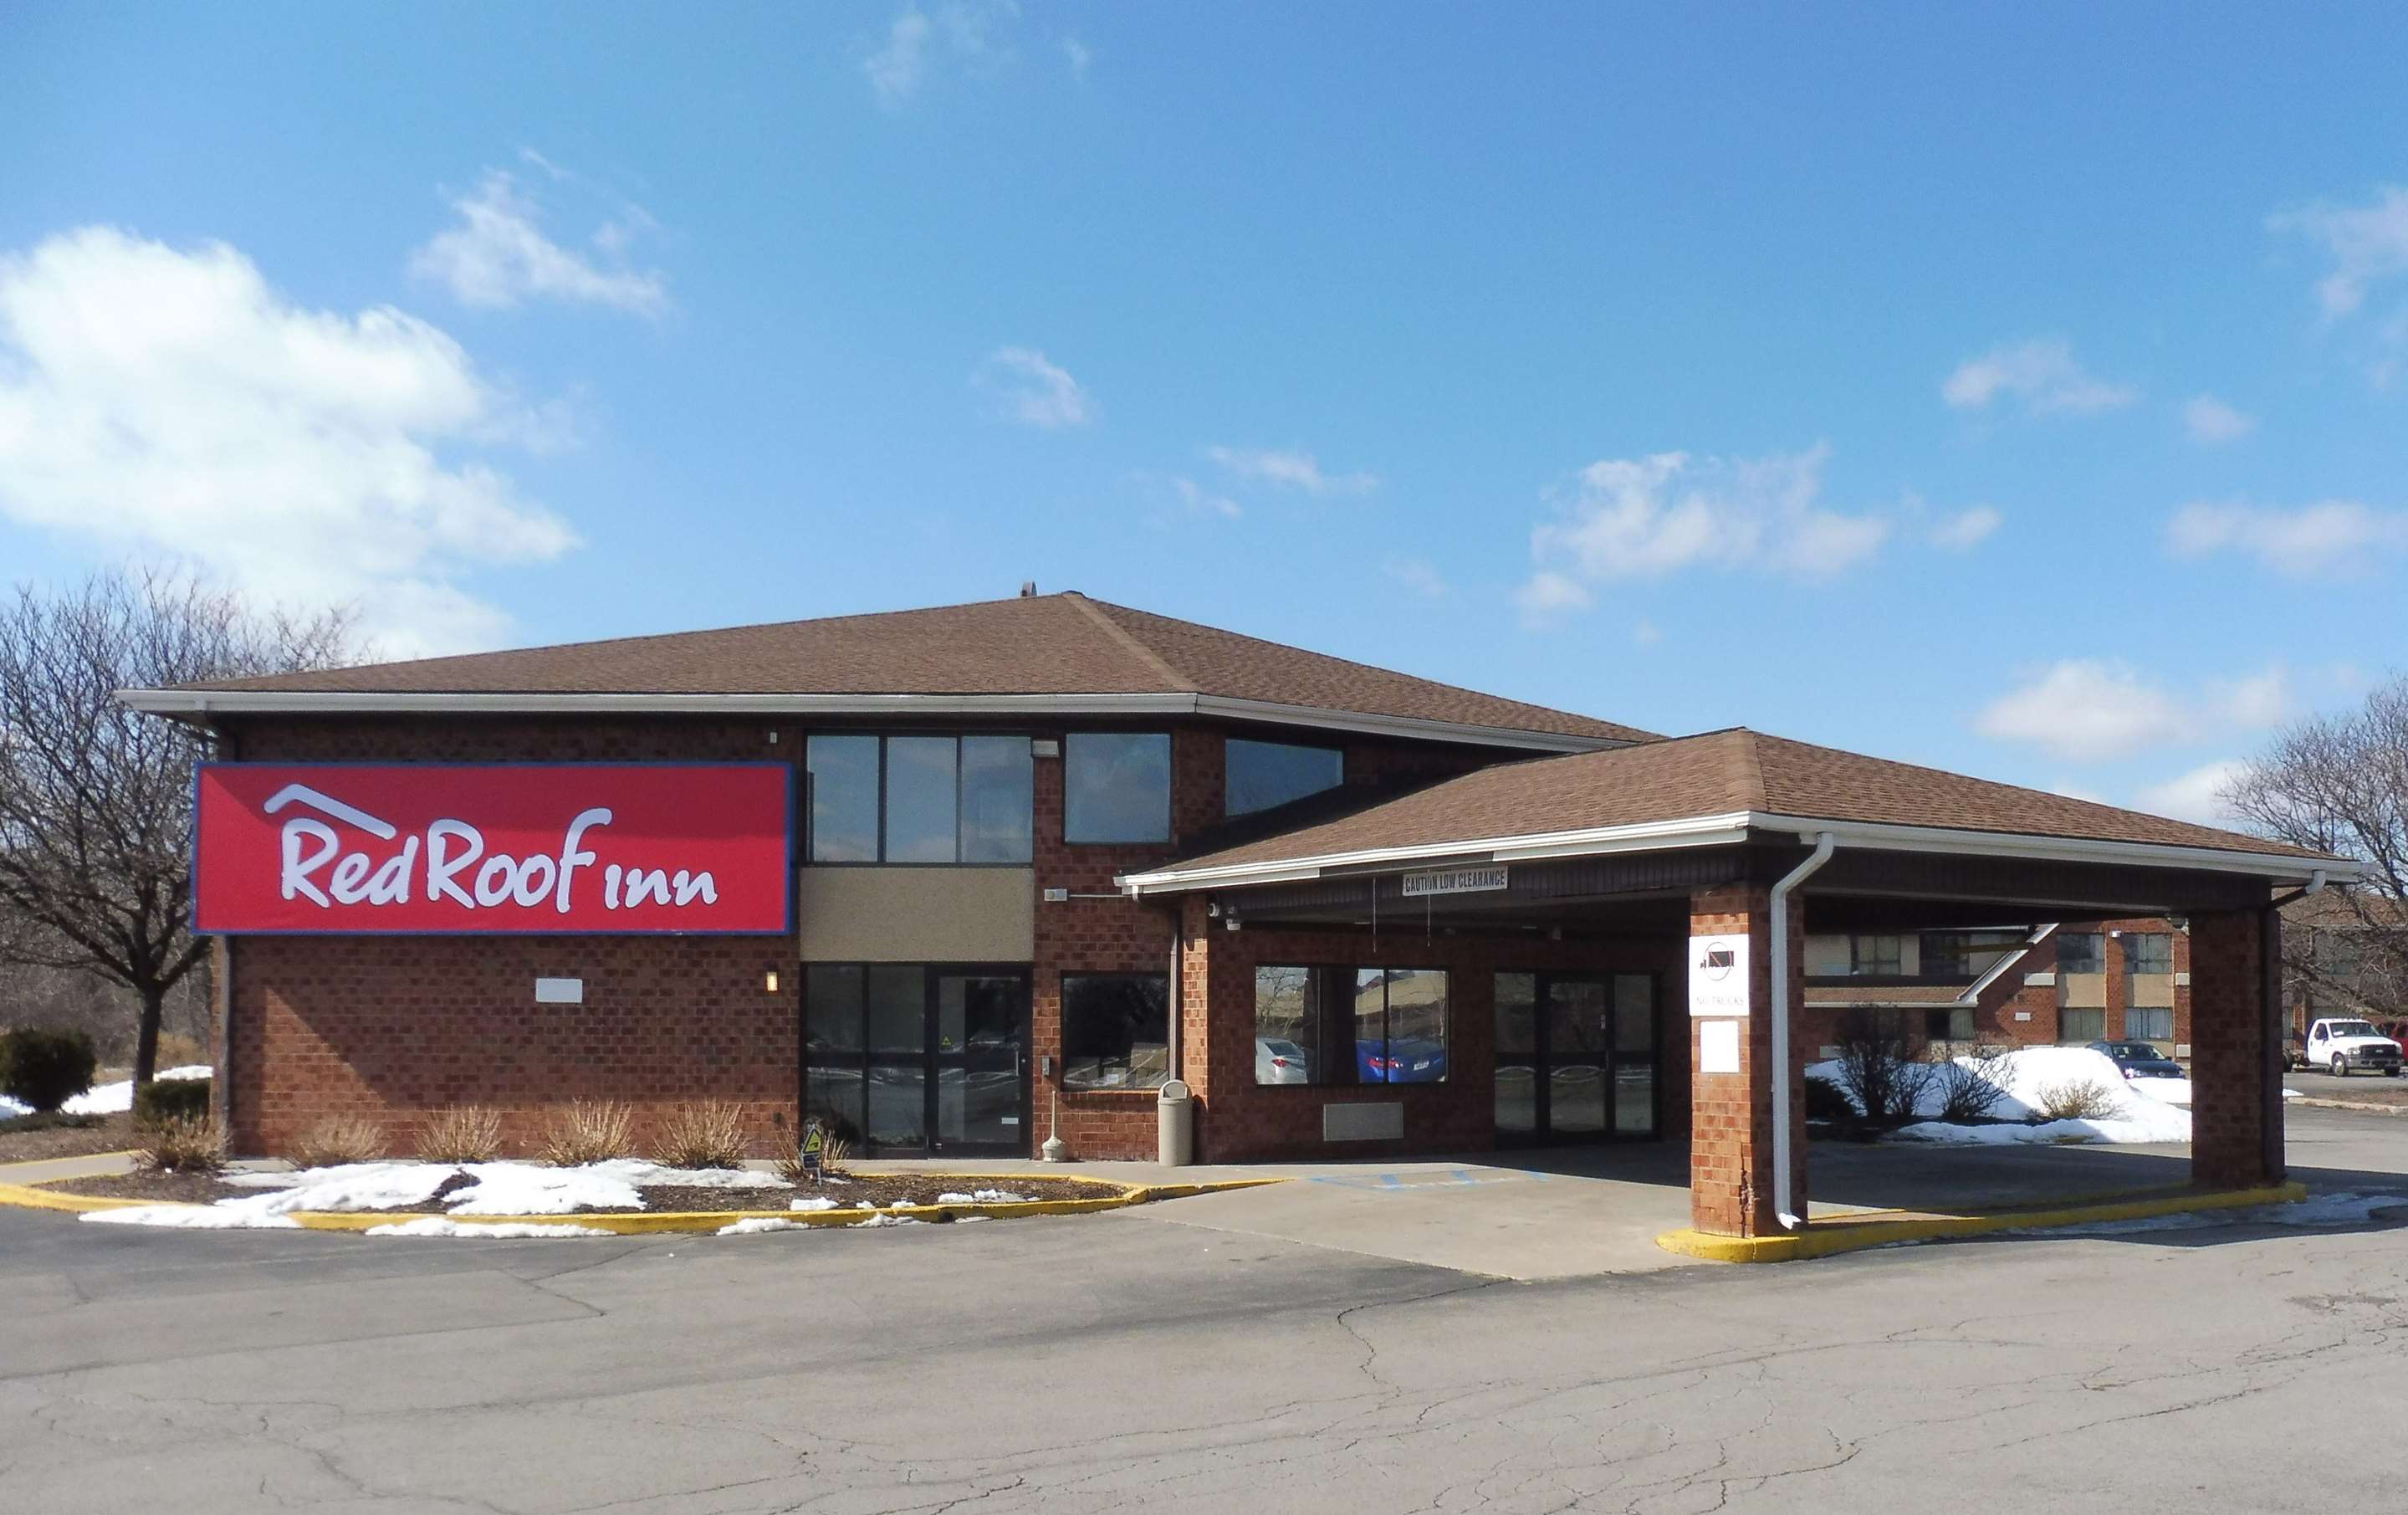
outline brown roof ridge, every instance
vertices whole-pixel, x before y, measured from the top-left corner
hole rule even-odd
[[[1061,597],[1076,608],[1118,644],[1161,675],[1174,689],[1193,693],[1201,692],[1200,682],[1184,674],[1108,613],[1101,603],[1078,591],[1060,591]]]
[[[1068,590],[1084,608],[1089,608],[1117,625],[1121,615],[1138,616],[1196,628],[1229,641],[1240,642],[1283,654],[1303,654],[1309,657],[1384,677],[1405,678],[1427,686],[1514,706],[1538,713],[1618,728],[1630,735],[1618,739],[1637,745],[1665,740],[1659,735],[1576,712],[1498,695],[1368,662],[1142,609],[1122,605]],[[1141,645],[1142,641],[1134,630],[1127,634]]]
[[[1938,775],[1953,781],[1969,781],[2062,802],[2071,803],[2108,812],[2159,820],[2177,819],[2038,787],[1856,751],[1737,727],[1745,731],[1758,743],[1770,743],[1795,749],[1836,755],[1847,758],[1876,761],[1894,768]],[[2249,835],[2223,827],[2209,827],[2194,822],[2184,822],[2203,830],[2223,831],[2239,837]],[[1756,757],[1761,771],[1761,750]],[[1772,810],[1768,794],[1765,809]],[[2270,841],[2270,846],[2283,845]]]

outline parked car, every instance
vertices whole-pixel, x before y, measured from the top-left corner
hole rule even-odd
[[[1384,1043],[1374,1038],[1357,1042],[1358,1074],[1361,1083],[1438,1082],[1446,1078],[1447,1051],[1442,1042],[1392,1039]]]
[[[2167,1057],[2155,1046],[2148,1042],[2099,1040],[2088,1044],[2090,1049],[2107,1056],[2128,1080],[2142,1078],[2181,1078],[2188,1076],[2179,1063]]]
[[[2323,1018],[2312,1023],[2305,1046],[2308,1065],[2325,1067],[2335,1076],[2347,1076],[2358,1068],[2374,1068],[2395,1078],[2401,1074],[2402,1044],[2380,1033],[2372,1023],[2360,1018]]]
[[[1304,1050],[1292,1041],[1281,1038],[1256,1038],[1256,1083],[1270,1085],[1302,1085],[1311,1083],[1309,1059]]]

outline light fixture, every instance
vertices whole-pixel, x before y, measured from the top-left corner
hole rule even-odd
[[[780,991],[780,973],[774,969],[767,972],[765,977],[765,992],[774,994]]]

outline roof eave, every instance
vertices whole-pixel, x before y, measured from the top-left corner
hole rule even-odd
[[[1507,861],[1599,856],[1624,852],[1662,851],[1794,836],[1808,842],[1831,831],[1844,846],[1884,851],[1932,852],[2040,861],[2096,863],[2254,875],[2274,882],[2305,882],[2319,873],[2334,884],[2356,881],[2363,870],[2345,860],[2194,846],[1825,819],[1747,811],[1586,830],[1355,851],[1121,875],[1114,882],[1132,896],[1312,879],[1332,873],[1375,872],[1466,860]]]
[[[705,715],[1045,716],[1205,716],[1281,726],[1547,753],[1591,751],[1633,744],[1630,740],[1349,711],[1183,692],[1030,694],[906,694],[509,692],[484,691],[393,692],[167,688],[122,689],[116,698],[142,713],[190,719],[229,715],[354,716],[386,714]]]

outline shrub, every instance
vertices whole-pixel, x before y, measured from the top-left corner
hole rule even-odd
[[[1932,1065],[1914,1060],[1894,1017],[1860,1011],[1851,1015],[1841,1029],[1840,1080],[1867,1121],[1883,1126],[1900,1125],[1917,1118],[1919,1104],[1935,1073]]]
[[[317,1168],[379,1161],[386,1155],[389,1147],[381,1127],[365,1117],[339,1114],[323,1117],[306,1129],[285,1155],[299,1168]]]
[[[633,1113],[627,1105],[615,1101],[572,1101],[552,1118],[541,1153],[545,1162],[561,1166],[575,1166],[628,1156],[633,1151]]]
[[[441,1110],[429,1118],[420,1132],[415,1147],[418,1157],[429,1162],[469,1163],[492,1162],[498,1154],[501,1143],[501,1120],[498,1112],[480,1106],[462,1106]]]
[[[2075,1077],[2039,1089],[2035,1113],[2042,1121],[2072,1120],[2094,1120],[2113,1118],[2119,1107],[2112,1092],[2094,1079]]]
[[[1858,1117],[1840,1085],[1823,1077],[1808,1076],[1804,1083],[1804,1114],[1809,1122],[1853,1123]]]
[[[1939,1120],[1964,1125],[1989,1118],[2006,1095],[2004,1077],[2007,1051],[1998,1047],[1978,1047],[1962,1060],[1944,1060],[1933,1066],[1941,1103]]]
[[[97,1067],[97,1054],[89,1035],[79,1030],[25,1028],[0,1034],[0,1090],[37,1113],[50,1112],[91,1089]]]
[[[162,1069],[201,1065],[210,1061],[208,1049],[199,1040],[180,1032],[162,1031],[156,1044],[155,1065]]]
[[[143,1132],[141,1144],[133,1150],[136,1162],[143,1167],[165,1172],[217,1173],[224,1167],[226,1159],[225,1134],[215,1121],[207,1118],[172,1117]]]
[[[803,1134],[797,1136],[780,1156],[776,1165],[777,1175],[790,1185],[801,1185],[809,1176],[802,1157],[802,1148],[810,1132],[818,1130],[822,1138],[820,1154],[823,1174],[835,1174],[851,1150],[851,1141],[812,1121],[806,1124]]]
[[[134,1092],[132,1110],[136,1124],[147,1127],[174,1118],[205,1118],[210,1114],[212,1081],[208,1079],[161,1079],[139,1086]]]
[[[656,1159],[664,1165],[681,1168],[735,1168],[744,1162],[748,1145],[742,1106],[729,1102],[711,1101],[680,1106],[663,1125],[656,1146]]]

